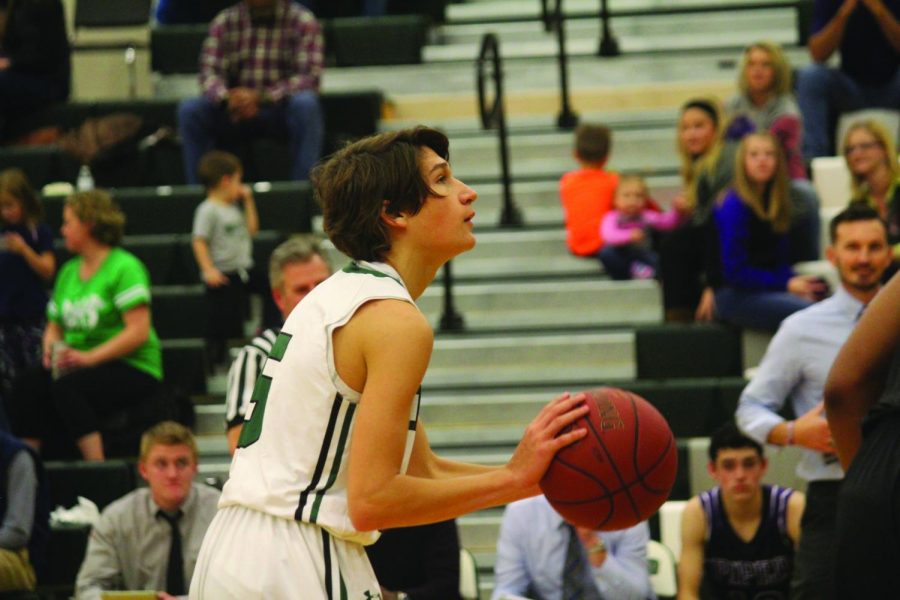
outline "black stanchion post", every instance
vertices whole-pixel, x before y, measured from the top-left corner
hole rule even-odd
[[[611,31],[610,21],[611,17],[608,6],[608,0],[601,0],[601,10],[600,14],[601,24],[601,38],[598,51],[599,56],[609,57],[618,56],[621,52],[617,41]]]
[[[464,319],[462,315],[456,310],[452,290],[453,285],[452,266],[452,260],[444,264],[444,291],[443,312],[440,320],[439,327],[441,332],[456,331],[461,331],[465,329]]]
[[[562,9],[562,0],[556,0],[555,5],[554,18],[558,44],[558,63],[560,74],[561,109],[557,119],[557,127],[564,129],[573,129],[578,123],[579,117],[570,107],[568,83],[567,55],[566,46],[565,23],[565,16]]]
[[[499,50],[499,41],[494,33],[484,34],[477,64],[477,81],[479,96],[479,108],[483,128],[488,129],[496,128],[498,133],[503,191],[503,207],[501,212],[500,227],[517,227],[523,224],[522,216],[512,197],[509,161],[508,138],[505,117],[502,65]],[[492,66],[492,76],[495,91],[493,104],[489,107],[486,100],[485,65],[488,61]]]

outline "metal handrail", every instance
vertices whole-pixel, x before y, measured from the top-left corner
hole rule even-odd
[[[506,124],[503,85],[502,61],[499,49],[499,40],[494,33],[486,33],[483,37],[478,59],[476,75],[480,116],[483,129],[496,129],[498,133],[503,194],[503,205],[499,226],[504,227],[517,227],[523,224],[522,216],[512,197],[509,161],[508,137]],[[494,99],[492,104],[488,105],[487,98],[487,64],[492,66],[491,78],[494,83]]]
[[[557,117],[557,127],[564,129],[570,129],[575,127],[579,120],[578,115],[571,109],[569,94],[565,24],[565,16],[562,9],[562,0],[555,0],[554,11],[548,10],[548,0],[541,0],[541,13],[545,31],[550,32],[555,30],[558,44],[557,60],[560,76],[560,112]]]
[[[601,37],[598,50],[598,55],[606,57],[617,56],[621,54],[618,42],[612,32],[610,23],[611,15],[608,6],[608,0],[601,0],[600,18],[601,24]]]

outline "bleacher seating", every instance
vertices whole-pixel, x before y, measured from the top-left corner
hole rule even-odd
[[[153,145],[139,142],[162,127],[175,130],[177,101],[168,99],[144,99],[132,101],[72,102],[56,105],[17,123],[17,133],[22,134],[37,128],[55,126],[65,131],[77,127],[87,119],[123,112],[136,114],[143,119],[138,138],[123,142],[99,157],[92,167],[96,185],[104,187],[121,187],[175,185],[184,184],[180,145],[165,135]],[[321,97],[325,118],[325,153],[331,153],[347,141],[376,132],[381,114],[383,98],[381,92],[376,90],[324,92]],[[74,183],[80,166],[77,160],[54,145],[36,147],[8,146],[0,148],[0,169],[18,167],[23,169],[34,186],[39,188],[50,182],[63,181]],[[245,179],[249,181],[288,180],[289,167],[283,147],[272,141],[261,139],[244,148],[233,148],[242,158],[245,168]]]

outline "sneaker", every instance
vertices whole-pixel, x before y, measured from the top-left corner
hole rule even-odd
[[[636,260],[631,266],[630,270],[632,279],[651,279],[655,277],[655,271],[651,266]]]

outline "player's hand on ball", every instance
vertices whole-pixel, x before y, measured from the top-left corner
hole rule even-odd
[[[507,468],[513,473],[522,488],[528,489],[532,496],[541,492],[537,485],[558,450],[584,437],[586,430],[580,427],[556,436],[560,431],[588,412],[588,407],[585,403],[586,397],[583,393],[572,395],[566,392],[548,403],[528,426],[512,457],[507,464]]]

